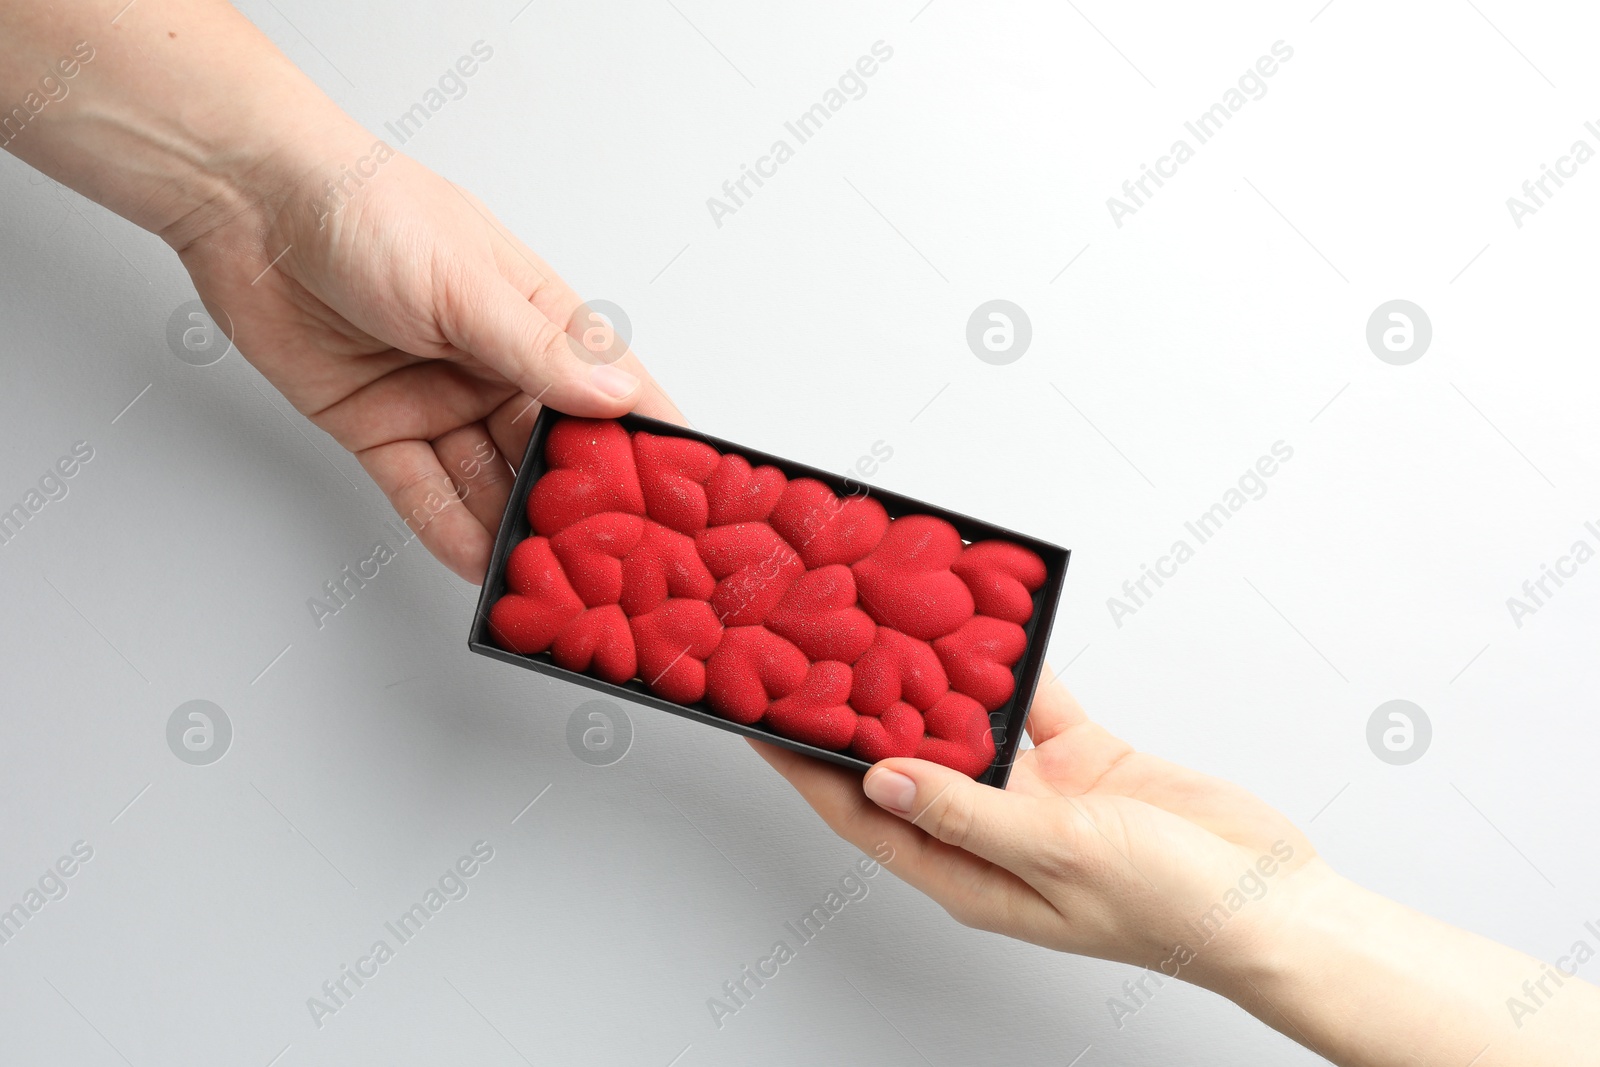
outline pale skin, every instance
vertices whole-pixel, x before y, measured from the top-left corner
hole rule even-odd
[[[610,363],[581,358],[566,331],[581,301],[559,275],[466,192],[401,154],[375,164],[375,137],[354,123],[231,6],[218,0],[143,0],[112,22],[127,1],[46,5],[0,2],[0,100],[22,104],[51,70],[68,92],[4,134],[9,151],[160,237],[178,252],[208,310],[255,367],[300,411],[351,451],[435,555],[462,578],[481,582],[510,487],[508,458],[522,455],[536,410],[534,398],[571,414],[608,418],[632,410],[661,418],[682,418],[630,351]],[[94,51],[69,79],[55,67],[80,41]],[[373,172],[357,186],[346,177],[354,170]]]
[[[1035,747],[1022,752],[1003,792],[936,764],[914,759],[885,759],[861,779],[849,771],[761,743],[755,746],[838,834],[869,853],[884,841],[895,850],[886,868],[942,905],[959,922],[1056,949],[1128,963],[1213,990],[1336,1064],[1363,1067],[1486,1067],[1600,1063],[1600,988],[1564,974],[1558,987],[1540,961],[1372,894],[1335,873],[1287,818],[1243,789],[1135,750],[1089,719],[1063,685],[1051,684],[1037,695],[1026,727]],[[1526,981],[1543,1004],[1516,1024],[1506,1000],[1527,998]],[[1250,891],[1229,897],[1251,873]]]
[[[68,1],[50,5],[0,0],[0,108],[24,107],[24,121],[0,130],[7,151],[164,239],[177,253],[215,320],[230,323],[237,348],[301,412],[350,450],[438,559],[466,580],[479,582],[539,402],[573,414],[606,418],[631,410],[681,422],[681,416],[631,351],[596,362],[577,347],[579,296],[468,193],[397,152],[374,166],[375,137],[355,124],[228,4],[215,0]],[[1520,953],[1392,903],[1338,876],[1290,821],[1241,788],[1137,752],[1094,723],[1059,684],[1038,695],[1027,726],[1032,740],[1002,792],[924,760],[888,759],[862,777],[755,741],[751,742],[835,831],[870,854],[884,841],[895,849],[887,868],[966,923],[1054,949],[1120,961],[1211,989],[1335,1063],[1351,1067],[1485,1067],[1600,1063],[1600,989]],[[80,41],[94,52],[68,79],[57,68]],[[330,199],[328,187],[362,162],[363,179]],[[41,90],[40,77],[50,71],[69,91]],[[1514,997],[1537,1008],[1519,1018],[1507,1007]]]

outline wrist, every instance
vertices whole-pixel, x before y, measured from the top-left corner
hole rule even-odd
[[[1208,987],[1334,1063],[1375,1067],[1423,1064],[1572,1064],[1577,1049],[1590,1047],[1600,1013],[1600,994],[1584,983],[1571,981],[1540,1017],[1540,1029],[1524,1028],[1507,1011],[1507,997],[1518,993],[1524,981],[1541,978],[1550,969],[1516,951],[1445,924],[1347,881],[1316,859],[1287,884],[1277,907],[1265,913],[1247,951],[1238,953]]]
[[[1295,998],[1303,987],[1319,981],[1331,956],[1330,946],[1350,946],[1369,934],[1377,908],[1387,902],[1338,874],[1319,857],[1288,873],[1230,948],[1230,952],[1196,975],[1195,982],[1248,1008],[1264,999]]]
[[[225,129],[201,142],[193,156],[181,162],[180,198],[166,217],[147,227],[180,253],[203,239],[224,231],[262,236],[302,199],[310,211],[319,176],[336,171],[340,160],[353,160],[369,149],[375,139],[329,101],[295,100],[293,109],[278,114],[249,116],[256,124],[248,134]]]
[[[208,233],[240,221],[271,220],[300,186],[301,176],[372,140],[231,5],[213,0],[166,0],[160,19],[130,15],[109,32],[89,4],[11,5],[0,47],[0,87],[10,100],[38,87],[18,73],[44,69],[59,72],[48,107],[3,142],[6,150],[181,250]]]

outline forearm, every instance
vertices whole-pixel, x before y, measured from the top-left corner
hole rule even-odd
[[[1214,986],[1265,1022],[1343,1067],[1533,1067],[1600,1063],[1600,989],[1516,951],[1422,915],[1329,873],[1298,886],[1255,952]],[[1512,997],[1532,1010],[1514,1009]]]
[[[125,8],[126,0],[71,0],[45,5],[19,0],[0,0],[0,146],[51,176],[181,248],[198,235],[250,211],[274,210],[298,177],[362,141],[352,121],[225,0],[146,0]]]

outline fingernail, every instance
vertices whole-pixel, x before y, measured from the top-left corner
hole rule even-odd
[[[863,785],[866,796],[880,806],[897,814],[909,815],[915,800],[916,787],[914,781],[905,775],[889,770],[874,770],[866,776]]]
[[[595,366],[591,372],[591,382],[602,392],[616,399],[620,399],[632,394],[638,387],[641,381],[636,376],[616,366],[605,364]]]

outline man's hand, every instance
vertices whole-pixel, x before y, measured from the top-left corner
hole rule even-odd
[[[682,418],[624,345],[595,344],[592,322],[573,321],[582,301],[548,265],[508,232],[469,194],[358,130],[343,136],[345,163],[335,151],[264,210],[248,212],[184,243],[178,250],[204,303],[245,355],[293,404],[354,454],[430,551],[464,579],[481,582],[512,480],[540,402],[579,416],[611,417],[635,408],[660,418]],[[358,160],[373,177],[351,179]]]
[[[465,192],[384,144],[349,118],[225,0],[166,0],[156,8],[79,0],[43,5],[0,1],[0,98],[13,101],[35,90],[39,71],[54,71],[56,93],[22,128],[5,131],[5,149],[161,237],[178,251],[208,309],[244,355],[300,410],[352,451],[431,551],[465,579],[480,582],[507,497],[510,469],[524,449],[539,402],[573,414],[610,417],[631,410],[682,419],[624,345],[594,344],[597,322],[573,320],[581,301],[559,277]]]

